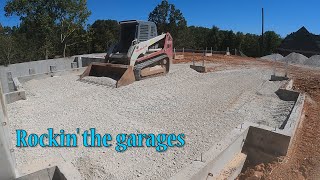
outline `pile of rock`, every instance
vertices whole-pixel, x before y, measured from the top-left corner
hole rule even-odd
[[[305,62],[305,61],[309,58],[301,54],[297,53],[292,53],[288,55],[280,60],[280,61],[292,64],[304,64]]]
[[[273,54],[262,57],[260,59],[275,61],[278,61],[291,64],[298,64],[305,65],[313,67],[320,67],[320,55],[315,55],[309,58],[301,54],[293,52],[285,57],[284,57],[280,54]]]
[[[316,67],[320,67],[320,55],[315,55],[306,60],[304,64],[310,66]]]
[[[268,55],[260,58],[261,59],[267,60],[271,60],[278,61],[284,58],[281,54],[270,54],[272,55]]]

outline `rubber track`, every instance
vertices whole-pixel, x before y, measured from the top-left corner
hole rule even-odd
[[[166,55],[161,55],[159,56],[149,60],[146,60],[145,62],[138,64],[135,66],[134,67],[134,73],[136,81],[138,81],[142,79],[141,74],[141,70],[146,67],[150,66],[152,64],[167,58],[169,57]]]

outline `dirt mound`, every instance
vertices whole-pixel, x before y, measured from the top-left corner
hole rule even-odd
[[[284,58],[281,54],[270,54],[272,55],[268,55],[260,58],[260,59],[269,60],[273,60],[278,61]]]
[[[305,62],[308,58],[305,56],[301,54],[297,53],[292,53],[288,55],[282,59],[280,60],[283,62],[288,62],[294,64],[304,64]]]
[[[315,55],[306,60],[304,64],[310,66],[316,67],[320,67],[320,55]]]

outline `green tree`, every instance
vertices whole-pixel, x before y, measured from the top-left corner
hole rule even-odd
[[[46,59],[48,58],[51,49],[53,44],[50,37],[55,32],[53,31],[54,25],[54,14],[52,10],[54,6],[53,1],[37,0],[32,0],[28,1],[22,0],[8,0],[5,8],[6,16],[16,15],[19,16],[23,26],[25,26],[27,30],[26,33],[28,37],[38,44],[38,50],[42,51]]]
[[[74,45],[80,43],[79,40],[74,40],[79,37],[83,40],[85,38],[82,33],[78,33],[82,30],[83,30],[88,17],[91,13],[87,8],[87,1],[85,0],[55,0],[58,2],[57,5],[56,9],[54,11],[56,15],[55,21],[60,29],[60,42],[63,46],[63,55],[65,58],[66,54],[66,48]],[[69,38],[72,37],[74,38]]]
[[[30,25],[24,22],[22,23],[21,23],[19,27],[17,27],[13,28],[13,34],[12,34],[16,43],[15,44],[15,51],[17,52],[17,56],[15,58],[15,63],[21,62],[32,61],[40,59],[43,59],[44,56],[43,47],[41,47],[42,42],[41,39],[38,39],[39,35],[35,33],[32,33],[32,29]],[[50,55],[52,49],[53,51],[53,47],[50,48]]]
[[[201,27],[190,26],[188,29],[189,29],[191,36],[192,38],[193,36],[194,45],[190,48],[198,49],[202,49],[206,47],[211,47],[211,44],[206,41],[211,41],[209,40],[208,40],[209,32],[210,34],[210,30],[209,28]]]
[[[265,31],[264,38],[264,52],[265,54],[263,55],[268,55],[274,53],[277,47],[278,48],[280,45],[282,40],[281,36],[277,34],[273,31],[267,31],[266,33]]]
[[[182,28],[179,30],[179,34],[176,37],[174,42],[174,46],[177,48],[191,48],[195,47],[195,39],[193,35],[192,37],[192,35],[189,28],[185,27],[186,28]]]
[[[260,54],[260,43],[259,39],[260,39],[258,35],[250,34],[249,33],[245,35],[242,46],[240,50],[242,50],[245,55],[252,57],[258,57]]]
[[[184,28],[187,27],[187,22],[184,17],[181,11],[180,10],[175,8],[175,5],[171,4],[169,4],[167,0],[163,0],[160,4],[156,6],[154,10],[149,14],[149,16],[148,20],[153,22],[157,24],[158,32],[161,33],[170,32],[174,39],[178,37],[179,30]]]
[[[12,35],[12,29],[9,27],[2,27],[0,23],[0,64],[3,65],[7,65],[12,63],[13,62],[13,58],[15,55],[15,43],[14,39]]]
[[[51,1],[43,0],[8,0],[5,7],[6,16],[16,15],[20,17],[22,29],[24,29],[24,32],[27,36],[28,40],[36,44],[37,48],[46,59],[51,55],[52,57],[55,53],[56,49],[56,43],[58,38],[63,47],[63,52],[62,53],[65,57],[65,51],[68,43],[73,43],[70,37],[75,32],[83,27],[90,13],[87,9],[86,4],[86,0],[49,0]],[[58,36],[56,32],[60,32]]]
[[[113,20],[96,20],[90,27],[90,32],[92,40],[91,44],[92,52],[106,52],[107,48],[118,41],[119,39],[119,35],[120,27],[117,21]]]
[[[68,41],[66,46],[65,53],[69,55],[74,55],[85,54],[89,52],[90,52],[89,45],[91,41],[89,36],[90,36],[89,32],[83,29],[76,29],[69,37],[69,41]]]
[[[242,45],[244,41],[245,35],[241,32],[237,32],[235,35],[235,48],[239,50],[242,49]]]
[[[219,50],[219,48],[221,44],[222,39],[221,38],[221,34],[219,33],[220,31],[218,27],[214,26],[213,26],[208,34],[206,40],[207,38],[206,42],[207,40],[206,46],[210,48],[212,47],[214,51],[215,50]]]

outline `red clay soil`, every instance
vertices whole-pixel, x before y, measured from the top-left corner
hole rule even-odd
[[[175,64],[180,63],[185,63],[194,61],[199,64],[204,60],[207,62],[211,62],[218,63],[227,64],[231,63],[231,62],[236,64],[238,62],[242,64],[251,61],[256,59],[252,58],[236,56],[229,56],[218,54],[213,54],[212,56],[208,57],[203,56],[203,54],[195,53],[197,54],[189,53],[184,53],[184,59],[178,60],[173,60],[174,65]],[[238,61],[233,61],[236,60]]]
[[[205,66],[210,68],[210,66],[213,66],[213,62],[216,69],[220,70],[234,68],[244,67],[265,66],[270,67],[275,65],[278,66],[283,66],[283,64],[268,61],[262,60],[257,60],[254,58],[247,57],[233,56],[234,55],[229,56],[218,54],[213,54],[212,56],[208,57],[203,56],[203,54],[184,53],[184,59],[180,60],[173,60],[174,65],[175,64],[184,63],[190,63],[194,61],[196,65],[202,65],[204,59],[205,63]]]
[[[304,111],[305,116],[300,127],[298,129],[291,147],[289,148],[287,156],[279,158],[279,161],[267,164],[261,164],[254,167],[250,167],[237,178],[240,179],[266,179],[271,180],[275,179],[292,180],[314,179],[316,180],[320,179],[320,69],[313,69],[305,67],[289,66],[288,71],[288,76],[294,80],[294,85],[293,89],[302,92],[306,93],[307,96]],[[283,70],[284,66],[283,64],[266,61],[262,61],[251,58],[244,58],[233,56],[215,55],[212,57],[205,57],[199,55],[193,58],[197,61],[202,61],[204,57],[208,62],[209,61],[220,65],[217,66],[221,68],[233,67],[237,68],[242,67],[250,67],[254,66],[263,67],[276,67]],[[191,62],[192,58],[192,54],[185,53],[185,60],[177,60],[173,63],[187,62]]]

